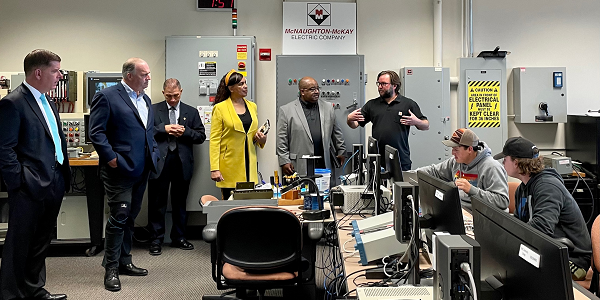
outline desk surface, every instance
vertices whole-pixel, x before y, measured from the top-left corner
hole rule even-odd
[[[347,229],[347,228],[352,220],[358,220],[363,219],[357,215],[345,215],[338,209],[335,210],[337,220],[349,220],[343,224],[338,225],[338,238],[340,250],[342,253],[344,269],[345,275],[361,270],[363,270],[374,267],[373,265],[364,266],[360,265],[358,256],[353,256],[345,252],[344,247],[353,249],[353,244],[350,242],[344,246],[345,243],[353,237],[350,235],[351,229]],[[346,281],[347,291],[355,289],[357,284],[381,281],[376,279],[367,279],[363,276],[355,281],[353,280],[358,276],[364,274],[363,272],[358,272],[348,277]],[[588,296],[589,292],[583,290],[577,283],[573,282],[573,291],[575,300],[598,299],[592,295]],[[421,255],[420,258],[420,265],[421,269],[425,269],[431,266],[429,262]],[[470,214],[463,210],[463,215],[467,224],[470,221],[472,225],[472,218]],[[351,295],[357,295],[354,291]]]
[[[82,157],[78,158],[69,158],[69,165],[72,166],[98,166],[99,164],[99,159],[97,158]]]

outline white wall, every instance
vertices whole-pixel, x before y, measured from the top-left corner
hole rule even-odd
[[[160,91],[164,77],[164,37],[171,35],[231,35],[230,13],[198,12],[194,10],[195,0],[166,1],[162,0],[97,1],[75,0],[0,0],[0,72],[21,72],[24,55],[36,48],[45,48],[54,51],[62,57],[64,69],[83,71],[89,70],[108,71],[118,70],[126,59],[133,56],[141,57],[149,63],[154,83],[150,94],[155,101],[162,100]],[[563,1],[555,0],[516,0],[492,1],[474,0],[474,52],[493,49],[497,45],[513,53],[507,58],[507,69],[519,66],[566,66],[568,75],[569,113],[579,113],[600,107],[594,87],[600,82],[600,19],[600,1],[594,0]],[[403,66],[432,66],[433,1],[423,0],[357,0],[357,47],[359,54],[364,54],[369,81],[366,91],[368,99],[376,97],[375,75],[383,69],[399,70]],[[281,52],[282,12],[282,0],[247,0],[238,2],[238,35],[255,35],[259,48],[272,48],[273,57]],[[443,2],[444,49],[443,62],[445,67],[451,67],[451,76],[457,76],[457,58],[461,56],[461,6],[459,0]],[[522,135],[533,140],[543,149],[564,149],[563,126],[543,124],[516,125],[509,119],[509,136]],[[257,101],[261,118],[275,119],[275,60],[269,62],[257,62]],[[271,135],[266,148],[259,152],[260,171],[269,175],[277,166],[275,155],[275,135]],[[454,90],[452,103],[456,104],[456,94]],[[513,107],[509,102],[509,114]],[[451,111],[456,116],[456,107]],[[454,118],[454,129],[458,121]]]

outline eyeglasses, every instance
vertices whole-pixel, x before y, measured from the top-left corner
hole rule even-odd
[[[382,86],[383,87],[390,85],[392,83],[380,82],[375,82],[378,87]]]
[[[312,93],[313,93],[320,90],[320,88],[318,87],[312,87],[308,89],[304,89],[302,90],[307,90]]]

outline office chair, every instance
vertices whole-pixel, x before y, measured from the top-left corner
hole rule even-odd
[[[594,293],[598,296],[600,296],[600,215],[595,218],[591,230],[592,256],[591,269],[593,273],[591,281],[589,287],[590,292]]]
[[[508,184],[509,193],[508,191],[509,201],[509,205],[508,207],[509,213],[513,214],[515,209],[515,194],[516,190],[521,183],[520,181],[518,182],[513,182],[509,181]]]
[[[216,228],[216,237],[215,250],[211,256],[213,279],[217,284],[218,290],[236,289],[236,298],[226,298],[222,295],[214,296],[203,296],[202,300],[240,299],[244,298],[246,289],[259,291],[259,299],[263,299],[266,289],[296,287],[303,282],[302,273],[308,266],[302,259],[302,228],[299,219],[291,212],[283,208],[251,206],[235,208],[227,211],[220,218]]]

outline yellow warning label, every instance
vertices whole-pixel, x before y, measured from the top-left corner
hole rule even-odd
[[[500,100],[500,81],[468,81],[468,121],[469,127],[500,127]]]

